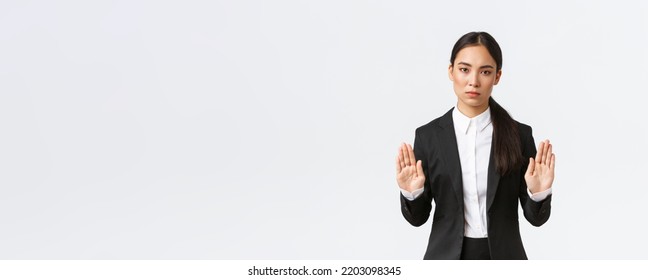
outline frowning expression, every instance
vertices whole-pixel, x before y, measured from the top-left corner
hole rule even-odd
[[[488,106],[488,101],[494,85],[498,84],[501,74],[501,70],[497,70],[496,62],[485,47],[481,45],[476,45],[463,48],[457,54],[455,60],[448,68],[449,77],[453,84],[454,91],[458,98],[458,105],[460,110],[465,109],[484,111]]]

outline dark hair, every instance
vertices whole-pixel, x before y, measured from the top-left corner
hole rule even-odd
[[[500,106],[491,96],[489,102],[491,114],[491,121],[493,125],[493,138],[492,140],[497,171],[502,175],[522,166],[525,162],[522,153],[521,142],[519,136],[518,124],[508,113],[505,109]],[[450,61],[451,65],[454,65],[454,61],[459,51],[467,47],[480,45],[485,47],[496,62],[496,70],[500,71],[502,67],[502,53],[499,45],[493,37],[486,32],[471,32],[462,36],[455,44],[452,50]]]

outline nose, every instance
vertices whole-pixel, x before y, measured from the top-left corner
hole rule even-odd
[[[468,81],[468,85],[476,88],[480,86],[480,84],[478,80],[477,71],[475,71],[475,73],[470,75],[467,77]]]

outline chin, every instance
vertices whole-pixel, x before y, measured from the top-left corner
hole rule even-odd
[[[483,105],[488,103],[488,98],[480,98],[478,99],[462,99],[463,103],[469,106],[474,107],[482,107]]]

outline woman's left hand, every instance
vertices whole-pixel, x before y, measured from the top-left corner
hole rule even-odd
[[[552,152],[552,146],[547,139],[539,144],[535,160],[531,157],[525,176],[525,180],[528,188],[531,193],[541,192],[551,188],[554,178],[555,156]]]

